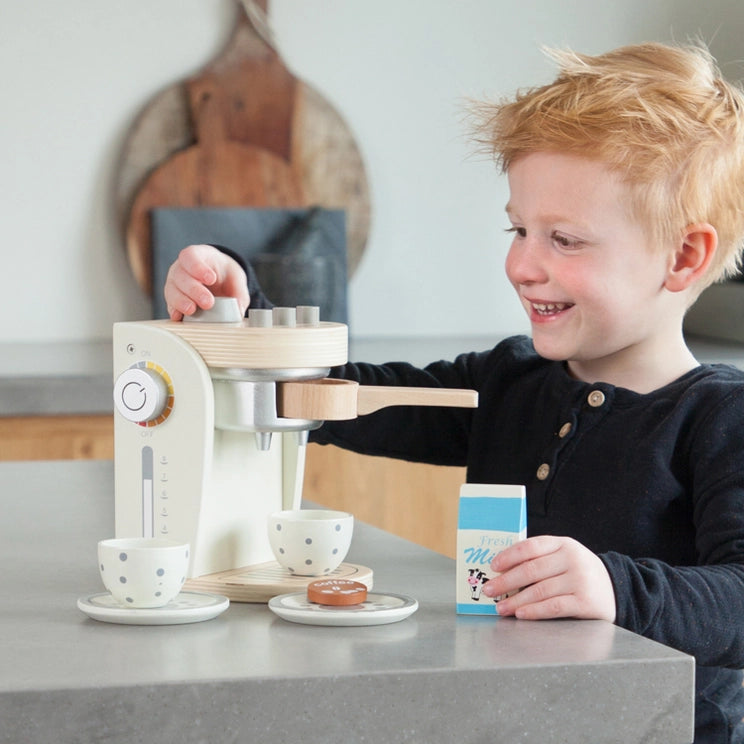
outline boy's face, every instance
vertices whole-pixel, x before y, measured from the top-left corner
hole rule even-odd
[[[509,168],[510,201],[506,208],[514,236],[506,262],[507,274],[529,316],[536,350],[545,358],[568,361],[570,370],[580,379],[613,381],[616,370],[646,359],[649,354],[658,357],[666,335],[682,320],[670,314],[669,294],[663,287],[670,261],[670,252],[654,249],[641,225],[627,214],[626,187],[601,163],[572,155],[538,151],[518,159]]]

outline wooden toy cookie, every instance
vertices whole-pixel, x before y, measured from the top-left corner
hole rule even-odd
[[[307,591],[308,601],[319,604],[337,606],[345,606],[361,604],[367,599],[367,587],[362,583],[346,579],[322,579],[308,584]]]

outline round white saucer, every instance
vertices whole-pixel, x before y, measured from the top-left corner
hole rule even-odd
[[[229,605],[229,599],[224,596],[186,591],[182,591],[167,605],[155,608],[127,608],[118,604],[108,592],[99,593],[81,597],[77,601],[78,608],[91,618],[103,622],[140,625],[159,625],[192,623],[210,620],[225,611]]]
[[[418,601],[405,595],[369,593],[365,602],[351,606],[334,606],[312,603],[307,600],[306,591],[274,596],[268,603],[269,609],[281,618],[295,623],[332,626],[353,626],[376,625],[398,622],[406,618],[418,609]]]

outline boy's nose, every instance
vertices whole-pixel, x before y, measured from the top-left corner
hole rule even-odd
[[[526,238],[518,243],[513,243],[507,255],[505,268],[508,277],[512,284],[533,284],[547,281],[548,276],[543,262],[540,257],[540,248]]]

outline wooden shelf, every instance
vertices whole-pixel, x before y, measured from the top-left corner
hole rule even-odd
[[[23,460],[27,461],[81,459],[113,459],[113,415],[66,416],[0,417],[0,461]]]

